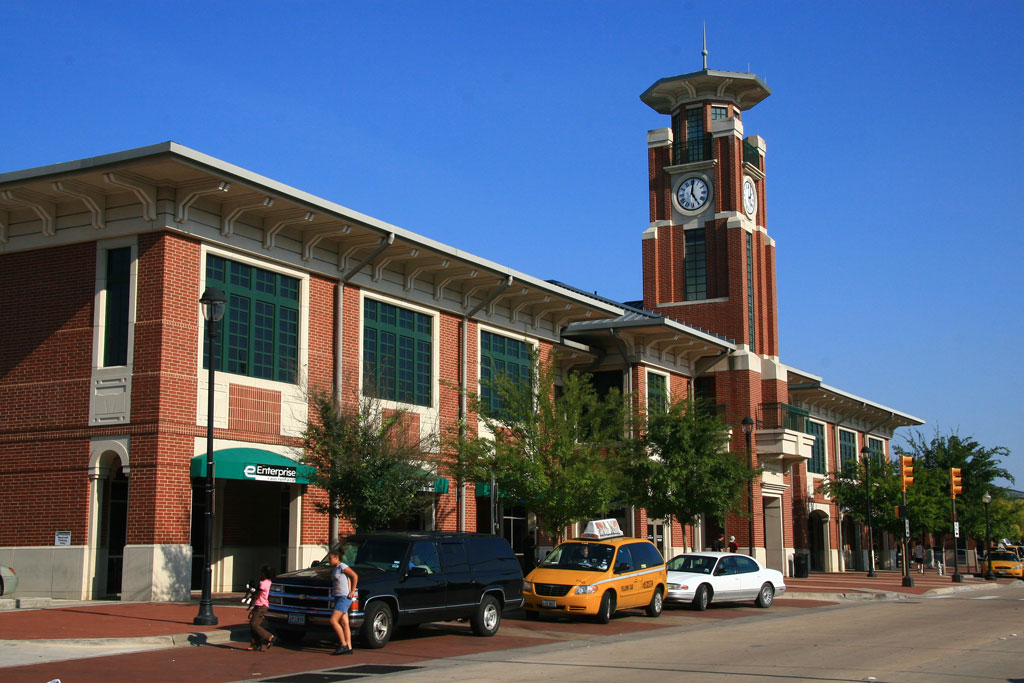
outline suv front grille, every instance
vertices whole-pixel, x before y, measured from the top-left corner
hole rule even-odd
[[[537,595],[549,597],[558,597],[565,596],[569,591],[572,586],[566,585],[534,583],[534,589]]]
[[[306,585],[289,585],[276,582],[272,584],[269,599],[272,606],[276,605],[307,610],[312,609],[328,610],[332,608],[331,588]]]

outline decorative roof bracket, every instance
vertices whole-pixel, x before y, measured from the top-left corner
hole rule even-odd
[[[266,215],[264,219],[264,237],[263,248],[268,250],[273,248],[276,235],[289,225],[305,222],[312,222],[316,215],[312,212],[301,209],[289,209]]]
[[[156,220],[156,189],[154,185],[123,173],[108,172],[104,174],[104,178],[107,183],[125,188],[131,191],[142,205],[142,217],[146,220],[152,222]]]
[[[55,236],[56,212],[56,204],[44,195],[21,189],[0,190],[0,197],[7,200],[32,209],[42,223],[42,233],[47,236]]]
[[[229,238],[233,233],[234,223],[247,211],[262,208],[268,208],[274,206],[274,199],[268,196],[261,195],[249,196],[226,201],[221,204],[221,235]]]
[[[229,191],[231,184],[226,181],[217,181],[212,184],[208,181],[204,181],[200,184],[189,184],[178,187],[175,191],[176,199],[176,223],[183,224],[187,222],[190,208],[200,197]]]
[[[347,234],[351,231],[351,226],[339,223],[328,225],[303,232],[302,259],[305,261],[310,261],[312,257],[314,247],[322,240],[327,237],[341,236]]]
[[[99,190],[89,185],[73,180],[61,180],[52,182],[53,189],[83,201],[91,215],[93,229],[105,229],[105,217],[106,195]]]

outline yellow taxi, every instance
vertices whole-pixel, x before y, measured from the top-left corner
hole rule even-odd
[[[648,540],[623,536],[616,519],[591,521],[579,538],[561,543],[525,578],[523,591],[525,612],[528,619],[536,619],[542,614],[565,616],[584,615],[593,616],[601,623],[608,623],[618,609],[644,608],[649,617],[659,617],[662,611],[667,582],[666,563],[656,546]]]
[[[990,552],[990,557],[983,561],[986,571],[989,561],[991,562],[991,568],[994,575],[999,576],[1007,576],[1019,578],[1024,578],[1024,563],[1015,551],[1000,549],[995,549]]]

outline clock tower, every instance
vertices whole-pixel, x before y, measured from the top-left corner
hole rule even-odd
[[[726,407],[725,421],[735,428],[733,449],[743,453],[745,437],[738,427],[745,416],[755,420],[760,430],[762,410],[787,402],[786,370],[779,362],[776,301],[775,245],[767,230],[765,191],[765,141],[757,135],[745,136],[743,115],[772,93],[755,74],[710,70],[705,69],[656,81],[641,96],[642,101],[656,111],[671,117],[671,127],[648,132],[650,224],[642,239],[644,309],[726,337],[735,343],[738,350],[712,368],[695,368],[695,393]],[[752,545],[765,560],[764,524],[766,481],[760,482],[751,496],[755,534],[751,543],[745,515],[731,516],[725,522],[741,547]],[[789,476],[782,468],[772,479],[777,482],[775,494],[787,489]]]

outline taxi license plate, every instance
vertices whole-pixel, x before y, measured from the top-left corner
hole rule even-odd
[[[306,615],[302,614],[289,613],[287,623],[290,625],[297,625],[304,626],[306,623]]]
[[[541,603],[542,608],[546,608],[553,609],[557,607],[557,602],[554,600],[543,599]]]

